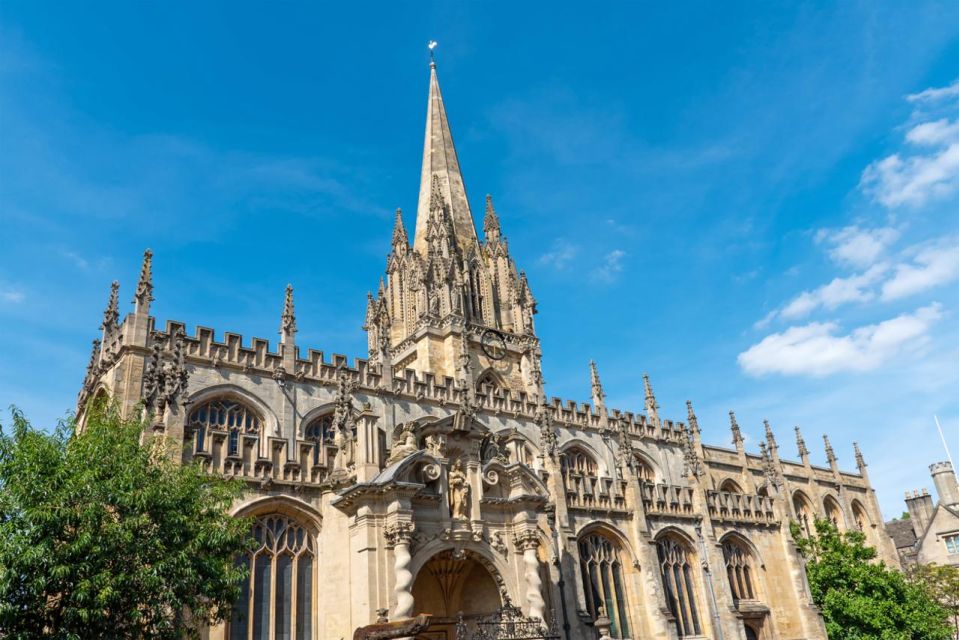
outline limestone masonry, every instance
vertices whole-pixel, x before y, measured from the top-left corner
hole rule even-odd
[[[535,327],[536,302],[526,276],[514,263],[492,200],[486,197],[482,238],[478,236],[455,150],[435,66],[431,65],[422,175],[412,243],[398,210],[385,275],[367,306],[368,360],[299,350],[292,288],[286,288],[278,345],[199,327],[189,336],[183,323],[168,321],[161,329],[152,316],[152,253],[146,251],[131,312],[120,320],[115,282],[78,401],[79,426],[92,399],[110,398],[129,416],[146,407],[151,434],[184,445],[183,461],[247,481],[247,491],[233,513],[254,516],[259,549],[247,558],[251,577],[230,621],[208,631],[208,638],[350,638],[359,626],[431,613],[431,624],[418,639],[471,638],[514,605],[544,628],[536,637],[593,639],[605,625],[613,638],[825,639],[824,625],[810,598],[802,563],[789,533],[790,521],[810,528],[813,517],[829,517],[842,529],[861,529],[886,561],[898,566],[897,550],[886,534],[862,456],[856,447],[857,472],[842,471],[827,439],[828,468],[812,465],[797,426],[798,462],[785,460],[769,423],[758,452],[747,452],[734,414],[730,411],[731,448],[703,444],[692,404],[684,423],[661,417],[650,380],[644,375],[645,409],[637,414],[608,407],[597,367],[590,362],[591,404],[549,398],[544,394],[540,344]]]

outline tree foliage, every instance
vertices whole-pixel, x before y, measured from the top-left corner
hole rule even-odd
[[[918,565],[912,568],[909,575],[911,579],[925,590],[941,605],[949,611],[954,629],[959,629],[959,567],[948,565],[938,565],[933,563],[925,565]]]
[[[197,635],[197,625],[219,621],[240,592],[239,583],[246,571],[235,564],[236,556],[250,547],[250,522],[230,517],[226,512],[242,489],[237,483],[204,473],[197,466],[176,464],[157,446],[141,445],[142,423],[122,420],[114,409],[103,407],[92,409],[82,433],[71,423],[62,423],[52,434],[33,428],[15,408],[10,432],[0,429],[0,638],[178,638]]]
[[[829,640],[949,640],[953,636],[947,612],[921,584],[906,578],[902,573],[876,561],[877,551],[865,544],[865,535],[857,531],[842,533],[829,520],[818,520],[815,525],[816,535],[804,536],[798,526],[793,525],[793,535],[807,563],[806,569],[814,602],[822,610]]]

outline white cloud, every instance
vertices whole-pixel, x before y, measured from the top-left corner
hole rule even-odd
[[[915,294],[959,279],[959,240],[953,239],[950,244],[941,244],[924,247],[917,252],[912,263],[902,263],[896,266],[894,273],[890,279],[883,283],[881,295],[882,300],[894,300]]]
[[[622,260],[626,255],[625,251],[619,249],[615,249],[606,254],[603,265],[593,270],[592,275],[594,279],[606,282],[611,282],[619,272],[623,270]]]
[[[879,323],[858,328],[846,335],[836,335],[839,326],[835,323],[813,323],[788,329],[780,333],[771,334],[739,355],[738,364],[748,375],[758,376],[773,373],[787,375],[824,376],[844,371],[868,371],[876,368],[897,354],[925,343],[929,329],[942,316],[941,307],[937,302],[909,313]]]
[[[851,276],[847,278],[837,277],[827,284],[810,291],[805,291],[796,297],[778,312],[779,316],[787,319],[791,319],[803,317],[820,307],[830,310],[834,309],[843,304],[853,302],[865,302],[875,298],[875,293],[869,288],[880,280],[889,268],[884,262],[873,266],[864,273]]]
[[[916,155],[904,158],[897,153],[870,164],[863,173],[860,185],[868,193],[886,207],[891,208],[902,206],[920,206],[930,200],[945,197],[959,188],[959,143],[954,143],[939,151],[928,155]]]
[[[873,264],[900,236],[899,231],[891,227],[882,227],[870,229],[864,229],[855,224],[838,230],[822,229],[816,233],[816,242],[830,244],[829,254],[832,259],[841,264],[849,265],[859,268],[864,268]]]
[[[551,249],[538,258],[538,263],[547,266],[551,266],[557,269],[564,269],[568,264],[578,253],[579,247],[563,239],[558,239],[553,242]]]
[[[957,80],[947,87],[933,88],[928,88],[918,93],[907,96],[907,100],[911,102],[929,102],[938,101],[944,98],[948,98],[959,97],[959,80]]]
[[[959,139],[959,121],[950,122],[947,118],[942,118],[938,120],[922,123],[912,128],[906,135],[906,140],[911,143],[917,145],[926,145],[931,146],[948,144]]]

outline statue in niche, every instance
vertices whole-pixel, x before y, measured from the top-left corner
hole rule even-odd
[[[453,465],[449,472],[448,478],[449,492],[449,500],[451,517],[455,520],[469,520],[471,505],[471,488],[461,459],[458,459]]]

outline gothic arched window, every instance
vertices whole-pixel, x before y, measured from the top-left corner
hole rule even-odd
[[[857,529],[860,531],[868,534],[868,531],[871,526],[871,523],[862,504],[857,500],[852,501],[852,509],[853,515]]]
[[[564,471],[581,475],[591,477],[596,475],[596,464],[591,456],[587,453],[578,448],[573,447],[566,451],[562,459],[562,467]]]
[[[594,620],[599,614],[599,608],[603,608],[611,623],[610,633],[613,638],[628,638],[630,634],[628,620],[628,608],[619,546],[604,535],[593,533],[579,539],[579,552],[583,583],[586,593],[586,600],[588,611]]]
[[[254,551],[238,559],[238,563],[246,565],[250,572],[231,614],[228,636],[230,640],[268,640],[272,639],[307,640],[312,638],[313,618],[312,602],[314,590],[314,543],[312,534],[307,528],[284,515],[273,514],[255,519],[253,530],[253,536],[258,545]]]
[[[328,445],[332,444],[335,434],[333,424],[333,413],[328,413],[312,420],[304,429],[304,435],[306,439],[314,443],[313,450],[313,464],[317,465],[321,464],[321,451],[322,445]]]
[[[793,503],[795,514],[801,528],[807,537],[812,534],[812,524],[813,514],[811,505],[809,501],[802,492],[798,491],[793,495]]]
[[[676,621],[679,637],[702,635],[695,595],[695,586],[688,548],[684,543],[672,537],[665,537],[657,543],[657,548],[662,580],[668,606]]]
[[[187,424],[197,432],[197,450],[203,450],[207,430],[222,431],[228,431],[228,455],[234,456],[239,455],[240,443],[240,432],[255,434],[260,432],[262,420],[257,412],[243,403],[227,398],[215,398],[199,404],[193,408],[188,417]]]
[[[841,511],[837,502],[830,496],[826,496],[823,501],[823,505],[827,519],[832,522],[834,526],[841,529],[841,519],[842,521]]]
[[[641,482],[651,483],[655,483],[655,472],[651,463],[641,455],[636,454],[635,459],[635,466],[638,477]]]
[[[727,575],[734,600],[756,600],[756,590],[753,583],[753,575],[752,554],[738,542],[729,539],[722,546]]]
[[[742,494],[743,492],[737,483],[731,479],[726,479],[720,486],[720,491],[725,491],[723,492]]]

